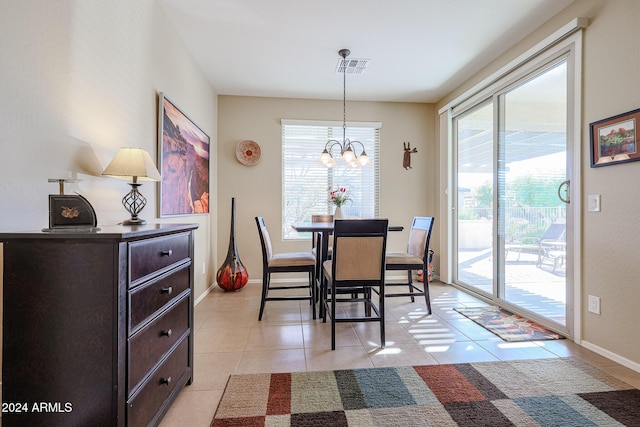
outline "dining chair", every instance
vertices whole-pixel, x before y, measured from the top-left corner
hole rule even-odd
[[[313,319],[316,319],[316,287],[315,283],[316,279],[316,257],[310,252],[299,252],[273,253],[273,250],[268,230],[262,217],[255,217],[262,247],[263,263],[263,276],[261,302],[258,320],[262,319],[265,306],[267,301],[302,300],[309,300],[311,306]],[[294,272],[309,272],[309,280],[308,284],[301,285],[296,283],[286,285],[284,284],[275,286],[271,284],[271,273],[292,273]],[[289,295],[270,296],[270,291],[288,291],[294,289],[308,289],[309,295]]]
[[[380,332],[381,348],[385,347],[384,301],[385,293],[385,258],[388,224],[388,219],[359,219],[347,220],[337,219],[334,224],[333,258],[323,263],[323,277],[321,289],[322,321],[326,322],[327,314],[331,319],[331,348],[335,351],[336,337],[336,322],[380,322]],[[336,303],[356,303],[356,309],[359,302],[364,303],[364,315],[360,314],[360,308],[353,316],[348,310],[343,317],[336,312]]]
[[[429,246],[431,234],[434,223],[434,217],[414,217],[412,225],[409,234],[408,244],[406,252],[391,252],[386,254],[386,270],[395,271],[406,270],[408,279],[407,283],[402,283],[390,282],[386,284],[387,290],[392,287],[408,287],[408,292],[385,293],[385,297],[411,297],[411,301],[415,302],[415,296],[424,295],[428,313],[432,314],[429,292],[428,280],[427,276],[429,260]],[[423,270],[423,285],[422,289],[414,284],[412,278],[413,270]]]
[[[317,223],[334,222],[334,216],[329,214],[319,214],[317,215],[312,215],[311,220],[312,223]],[[312,252],[316,252],[319,245],[319,233],[313,233],[312,238]],[[329,241],[328,252],[330,256],[332,248],[332,236],[330,236]]]
[[[322,239],[320,233],[312,233],[312,252],[316,258],[317,262],[316,275],[317,279],[321,277],[320,247]],[[334,219],[334,215],[328,214],[319,214],[315,215],[312,215],[311,220],[312,223],[333,223]],[[327,259],[331,259],[333,242],[333,235],[331,234],[328,239],[327,255]],[[317,298],[319,298],[319,292],[317,292]]]

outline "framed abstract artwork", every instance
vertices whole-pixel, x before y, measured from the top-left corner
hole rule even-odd
[[[210,137],[161,92],[159,98],[158,143],[158,163],[162,178],[159,188],[159,217],[184,215],[209,214],[209,197]]]
[[[638,126],[640,123],[640,109],[636,110],[591,123],[590,128],[591,154],[591,167],[597,167],[640,160],[640,154],[638,151]]]

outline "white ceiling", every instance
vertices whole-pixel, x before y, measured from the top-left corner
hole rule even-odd
[[[347,75],[347,100],[410,102],[436,102],[498,56],[571,3],[574,0],[159,0],[172,24],[218,94],[227,95],[321,99],[342,99],[342,75],[334,73],[339,58],[338,49],[347,48],[351,50],[350,58],[370,59],[366,70],[361,75]]]

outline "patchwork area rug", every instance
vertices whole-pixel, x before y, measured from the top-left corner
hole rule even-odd
[[[211,426],[321,426],[325,427],[348,426],[511,426],[640,426],[640,391],[575,358],[385,368],[289,373],[233,375],[229,380]]]
[[[453,309],[472,320],[476,323],[508,342],[550,340],[564,339],[565,337],[547,329],[540,325],[520,316],[498,307],[492,306],[484,306],[482,307],[458,308]]]

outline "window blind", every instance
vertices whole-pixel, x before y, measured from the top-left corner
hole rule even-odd
[[[337,146],[331,153],[338,164],[332,168],[325,167],[318,160],[328,140],[334,139],[342,142],[343,138],[342,122],[305,121],[282,119],[282,183],[283,204],[282,235],[283,239],[308,238],[308,235],[301,235],[291,228],[291,224],[310,221],[313,214],[333,214],[335,208],[329,200],[329,190],[341,187],[346,188],[351,198],[342,208],[344,215],[362,218],[373,218],[379,216],[379,162],[380,122],[347,122],[346,138],[361,142],[372,163],[368,166],[352,168],[339,159],[340,153]],[[360,144],[354,144],[356,155],[361,153]]]

